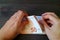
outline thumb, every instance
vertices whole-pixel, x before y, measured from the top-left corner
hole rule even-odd
[[[48,36],[50,34],[50,30],[48,26],[47,28],[44,24],[45,32]]]
[[[48,33],[50,33],[50,28],[46,22],[45,22],[43,18],[42,19],[42,23],[44,27],[46,35]]]

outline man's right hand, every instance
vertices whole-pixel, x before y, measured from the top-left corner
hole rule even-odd
[[[47,35],[50,40],[60,40],[60,20],[54,13],[50,12],[45,12],[47,13],[42,14],[43,19],[43,24],[45,28],[45,31]],[[50,20],[46,20],[48,21],[46,23],[44,20],[48,19]],[[48,24],[47,23],[53,24],[50,26]]]

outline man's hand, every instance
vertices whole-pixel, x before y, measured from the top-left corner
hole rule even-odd
[[[22,11],[19,10],[19,11],[14,14],[5,24],[0,30],[0,39],[3,40],[10,40],[14,38],[14,37],[20,33],[20,31],[23,27],[24,24],[25,26],[25,22],[22,23],[23,16],[24,17],[26,17],[28,15]],[[22,24],[22,25],[21,26],[21,24]]]
[[[51,12],[46,12],[48,13],[44,13],[42,16],[43,18],[43,24],[45,28],[45,31],[47,35],[50,40],[60,40],[60,20],[55,14]],[[52,25],[48,25],[48,23],[50,24]],[[48,21],[45,21],[46,20]]]

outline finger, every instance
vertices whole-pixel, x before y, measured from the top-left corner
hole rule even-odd
[[[21,33],[21,29],[22,31],[25,27],[25,25],[29,23],[28,19],[24,17],[21,22],[21,24],[18,30],[19,35]]]
[[[24,16],[24,15],[23,11],[20,11],[20,10],[14,14],[5,24],[3,27],[5,28],[6,27],[11,27],[11,25],[13,25],[16,21],[19,25],[19,21],[21,21],[23,16]]]
[[[5,23],[9,23],[8,24],[13,22],[13,20],[14,22],[17,17],[18,17],[19,13],[18,12],[20,11],[17,11],[14,15],[10,17],[10,19]]]
[[[23,11],[23,13],[26,13],[23,15],[27,17],[28,15],[26,11]]]
[[[24,29],[26,27],[24,26],[30,22],[27,21],[23,21],[20,26],[18,30],[19,35]]]
[[[55,24],[58,19],[51,15],[47,15],[49,14],[42,16],[44,19],[48,19],[54,22]]]
[[[59,17],[54,13],[52,12],[47,12],[41,15],[47,15],[45,14],[51,15],[57,18]]]
[[[43,26],[48,28],[49,29],[50,29],[49,25],[45,22],[43,18],[42,17],[42,22]]]
[[[23,10],[20,16],[19,14],[19,21],[21,22],[28,21],[27,16],[29,15],[24,11]]]
[[[21,21],[19,20],[20,19],[20,16],[23,16],[23,14],[22,11],[19,10],[18,12],[15,13],[14,15],[5,23],[5,25],[3,26],[3,29],[6,29],[6,28],[8,29],[12,27],[15,25],[16,28],[17,24],[19,24],[19,21]],[[16,24],[16,25],[15,24]]]
[[[21,13],[19,11],[20,15],[18,15],[18,24],[20,25],[23,19],[23,18],[27,16],[27,12],[26,14],[23,10]]]
[[[44,26],[45,28],[45,32],[47,36],[49,35],[51,31],[48,27]]]
[[[49,21],[51,20],[47,21],[47,23],[49,23],[53,24],[53,21]]]
[[[43,21],[41,20],[37,21],[40,23],[38,24],[43,24]]]
[[[12,28],[14,24],[15,24],[17,20],[15,18],[13,22],[11,18],[10,20],[7,21],[1,29],[2,30],[6,30],[11,28],[11,26]]]

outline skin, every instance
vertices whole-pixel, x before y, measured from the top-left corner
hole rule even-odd
[[[43,23],[45,30],[45,32],[50,40],[60,40],[60,20],[56,14],[51,12],[47,12],[43,14],[42,15],[43,20],[41,21],[43,21],[42,25]],[[48,21],[48,23],[52,24],[51,27],[47,24]],[[45,21],[44,20],[47,20],[45,19],[49,19],[47,22]]]
[[[29,22],[25,21],[27,20],[23,21],[21,20],[26,16],[27,16],[26,12],[24,12],[20,10],[14,14],[5,24],[0,30],[0,40],[13,40],[13,38],[15,38],[18,34],[22,33],[21,30],[23,29],[24,25],[25,25]],[[60,40],[60,30],[59,32],[60,28],[60,20],[54,13],[50,12],[45,12],[47,13],[42,14],[42,18],[43,18],[42,22],[43,26],[44,24],[45,32],[50,40]],[[50,20],[48,21],[47,22],[52,24],[51,28],[44,20],[48,19]],[[7,26],[7,24],[8,24],[8,25]]]
[[[0,40],[11,40],[17,36],[17,35],[21,33],[21,29],[23,28],[26,23],[25,21],[27,20],[23,21],[25,22],[22,21],[23,17],[26,17],[27,16],[26,12],[24,12],[20,10],[16,12],[5,24],[0,30]]]

